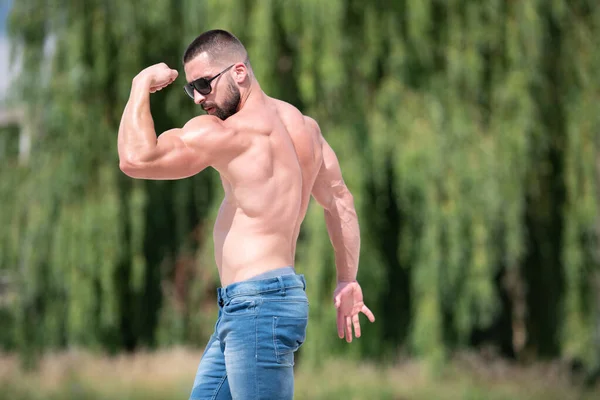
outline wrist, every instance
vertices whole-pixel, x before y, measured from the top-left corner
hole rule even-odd
[[[139,74],[133,78],[132,83],[132,91],[140,91],[138,90],[150,92],[149,91],[151,86],[152,78],[150,77],[146,74]]]

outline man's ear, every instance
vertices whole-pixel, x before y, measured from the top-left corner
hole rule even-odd
[[[237,63],[234,67],[234,79],[236,83],[241,84],[248,78],[249,74],[249,73],[248,69],[244,63]]]

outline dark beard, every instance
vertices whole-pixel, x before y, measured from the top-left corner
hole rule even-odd
[[[228,118],[236,113],[241,99],[240,92],[238,88],[231,82],[227,82],[229,83],[228,88],[229,95],[222,106],[215,105],[214,108],[215,108],[214,115],[223,120]]]

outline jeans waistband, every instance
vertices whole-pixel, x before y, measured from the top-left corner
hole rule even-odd
[[[236,282],[224,287],[217,289],[218,300],[220,304],[224,303],[234,297],[248,295],[253,295],[289,289],[300,288],[304,290],[306,287],[306,282],[303,274],[289,274],[261,280],[257,280]]]

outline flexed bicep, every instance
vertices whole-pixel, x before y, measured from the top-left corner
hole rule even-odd
[[[130,177],[141,179],[164,180],[180,179],[192,176],[200,172],[209,166],[213,166],[224,159],[235,156],[240,150],[240,141],[236,139],[236,132],[226,128],[205,118],[197,118],[195,122],[189,123],[181,129],[173,129],[165,132],[159,136],[154,147],[149,151],[135,153],[121,158],[120,163],[121,170]]]
[[[131,177],[139,179],[165,180],[180,179],[192,176],[200,172],[209,165],[207,158],[203,152],[197,148],[187,144],[184,138],[184,134],[181,129],[174,129],[163,133],[158,137],[156,146],[153,151],[134,158],[121,160],[120,167],[125,174]]]

